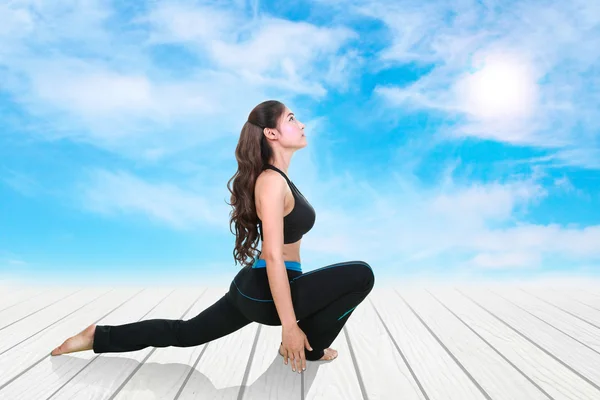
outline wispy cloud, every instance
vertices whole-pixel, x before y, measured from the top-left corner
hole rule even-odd
[[[87,180],[79,183],[76,193],[79,206],[85,210],[113,217],[128,216],[133,218],[137,217],[178,230],[189,230],[201,228],[217,229],[227,230],[227,217],[229,210],[225,203],[220,207],[215,205],[219,203],[209,188],[204,185],[202,193],[191,188],[183,189],[178,185],[168,182],[151,182],[124,171],[110,171],[99,169],[87,171]]]
[[[21,256],[13,252],[4,249],[0,249],[0,267],[4,266],[8,266],[10,268],[17,267],[23,267],[29,265]]]
[[[16,191],[26,196],[36,196],[45,192],[44,188],[39,183],[36,179],[22,172],[16,171],[9,168],[3,168],[0,177],[0,181],[2,181]]]
[[[509,268],[513,267],[520,268],[538,268],[541,262],[541,258],[539,254],[531,253],[523,253],[506,251],[508,252],[490,253],[478,253],[471,261],[472,265],[477,268],[485,268],[490,269],[503,268]]]
[[[330,89],[344,90],[347,76],[356,70],[348,60],[358,60],[358,55],[346,45],[358,36],[346,27],[324,27],[300,21],[283,20],[262,12],[249,19],[245,7],[236,4],[204,5],[185,2],[152,4],[146,9],[129,9],[130,14],[120,13],[108,3],[90,0],[77,2],[56,2],[45,4],[29,1],[17,1],[3,6],[5,27],[0,33],[0,45],[4,48],[0,62],[8,77],[2,86],[13,95],[16,103],[45,123],[31,132],[45,138],[70,138],[87,142],[130,157],[155,159],[158,155],[165,156],[200,143],[206,143],[226,135],[238,134],[243,118],[255,104],[268,98],[280,98],[291,101],[298,95],[321,97]],[[173,61],[165,66],[165,58]]]
[[[230,193],[225,185],[230,177],[214,171],[214,167],[206,166],[200,162],[190,163],[184,161],[173,165],[175,179],[165,178],[153,178],[121,169],[95,168],[85,169],[76,184],[68,194],[79,209],[113,218],[129,217],[136,218],[176,230],[195,230],[208,229],[212,232],[230,234],[229,223],[231,207],[225,203],[230,201]],[[301,177],[294,181],[306,183],[303,193],[312,194],[319,181],[318,166],[314,164],[315,152],[314,146],[310,146],[295,158],[291,171],[301,171]],[[320,119],[306,121],[305,125],[310,131],[311,141],[318,139],[318,132],[323,130]]]
[[[392,84],[380,85],[375,90],[390,106],[437,111],[453,117],[458,122],[442,130],[447,137],[474,137],[515,144],[558,149],[557,158],[564,163],[596,168],[594,160],[599,148],[600,115],[597,110],[600,99],[600,79],[592,66],[600,62],[600,47],[593,44],[600,42],[600,5],[586,1],[562,2],[551,1],[539,2],[416,2],[412,1],[396,2],[379,1],[363,3],[348,8],[351,12],[383,21],[392,33],[391,42],[379,55],[383,68],[411,63],[432,66],[431,71],[413,82],[402,86]]]
[[[349,178],[328,182],[320,189],[327,193],[327,201],[321,197],[317,202],[317,223],[313,232],[304,241],[303,246],[315,251],[346,257],[363,257],[392,270],[413,272],[442,263],[450,270],[462,266],[488,269],[507,268],[538,268],[544,259],[558,257],[576,263],[588,260],[600,260],[600,250],[596,244],[600,239],[600,226],[576,227],[565,227],[555,224],[546,225],[527,223],[527,212],[548,195],[548,191],[540,184],[540,175],[528,178],[516,177],[503,182],[477,183],[459,183],[452,179],[437,184],[408,181],[399,176],[393,181],[377,182],[377,188],[367,181],[353,181]],[[356,208],[337,210],[334,204],[343,202],[345,198],[352,198]]]
[[[199,55],[206,57],[217,67],[223,70],[234,71],[247,79],[256,79],[263,84],[277,86],[292,92],[321,96],[325,94],[325,89],[322,85],[323,77],[315,74],[321,71],[330,69],[345,54],[338,54],[342,46],[348,41],[357,37],[356,33],[345,27],[321,27],[302,21],[293,21],[262,15],[249,19],[242,13],[236,10],[232,12],[229,8],[216,8],[212,6],[184,6],[180,4],[167,4],[158,6],[145,18],[151,25],[149,42],[153,44],[167,43],[184,44]],[[246,37],[240,40],[240,36]]]
[[[331,20],[286,18],[262,10],[260,3],[183,1],[138,3],[127,6],[95,0],[41,2],[21,0],[1,4],[0,49],[1,91],[15,111],[5,121],[14,136],[56,145],[84,142],[83,148],[99,158],[71,158],[77,184],[59,194],[41,186],[45,181],[14,166],[2,167],[2,182],[25,196],[52,195],[52,200],[75,201],[78,209],[113,219],[128,219],[178,231],[210,230],[230,239],[227,180],[235,171],[234,147],[241,127],[253,105],[272,97],[284,101],[307,125],[308,147],[295,155],[289,174],[317,211],[317,223],[303,241],[303,260],[315,260],[316,265],[357,257],[390,272],[468,268],[475,270],[536,269],[560,260],[571,266],[600,264],[600,228],[596,221],[585,224],[552,224],[537,222],[529,214],[554,195],[592,201],[593,195],[581,189],[565,167],[600,169],[600,77],[594,72],[600,60],[600,6],[594,2],[520,2],[318,1],[318,6],[335,16]],[[472,138],[537,149],[519,154],[517,161],[494,157],[502,176],[462,176],[460,158],[452,159],[454,144]],[[376,161],[384,174],[353,170],[355,153]],[[411,110],[419,112],[419,121],[400,121],[391,129],[377,117],[402,118]],[[377,132],[394,130],[408,139],[396,148]],[[4,264],[17,265],[28,255],[0,255]],[[427,166],[424,156],[440,149],[440,157]],[[365,120],[350,114],[358,106]],[[427,122],[441,116],[442,125]],[[418,168],[427,169],[427,177],[417,173]]]

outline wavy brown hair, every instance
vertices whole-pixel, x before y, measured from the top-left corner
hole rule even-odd
[[[256,251],[259,239],[258,222],[258,216],[256,212],[254,190],[256,181],[263,169],[264,165],[268,164],[273,154],[272,149],[263,132],[265,128],[277,128],[279,121],[285,110],[285,104],[275,100],[268,100],[257,105],[250,113],[248,119],[242,127],[240,137],[235,151],[235,155],[238,163],[238,169],[226,185],[231,193],[231,203],[226,203],[233,207],[230,220],[230,232],[232,223],[236,224],[235,229],[236,240],[233,254],[236,266],[238,261],[244,266],[250,265],[255,257],[261,253]],[[233,181],[232,187],[229,185]]]

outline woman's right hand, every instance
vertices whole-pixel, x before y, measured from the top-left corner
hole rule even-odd
[[[293,324],[291,325],[282,327],[282,351],[284,358],[284,362],[287,366],[288,358],[292,361],[292,370],[300,372],[300,368],[306,370],[305,347],[312,352],[312,349],[305,334],[297,324]]]

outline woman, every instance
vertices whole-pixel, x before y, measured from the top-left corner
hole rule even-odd
[[[300,255],[301,238],[314,226],[316,215],[311,205],[287,176],[287,170],[294,152],[306,146],[304,126],[285,105],[277,101],[265,101],[253,109],[242,129],[236,152],[238,171],[228,183],[233,209],[231,221],[236,224],[236,241],[233,258],[244,266],[232,281],[228,292],[218,301],[190,320],[151,319],[123,325],[91,325],[79,334],[68,339],[50,354],[56,355],[91,349],[96,353],[136,351],[147,347],[186,347],[200,345],[227,335],[253,322],[274,326],[282,326],[282,340],[279,351],[286,365],[290,359],[293,371],[306,370],[306,361],[333,360],[338,352],[328,347],[335,339],[354,310],[366,297],[374,287],[374,275],[370,265],[361,261],[342,262],[302,274]],[[262,247],[255,259],[259,232]],[[229,187],[233,180],[233,189]]]

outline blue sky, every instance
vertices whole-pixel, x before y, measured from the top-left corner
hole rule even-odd
[[[596,275],[600,265],[600,7],[597,2],[421,1],[208,2],[196,1],[147,2],[65,1],[16,1],[0,4],[0,122],[0,268],[3,278],[24,278],[41,282],[145,283],[183,282],[227,284],[239,269],[233,260],[234,236],[230,230],[227,182],[237,169],[234,151],[243,124],[254,105],[268,99],[281,99],[306,125],[307,147],[294,154],[288,174],[315,208],[318,220],[303,240],[301,256],[304,271],[352,259],[368,261],[382,283],[418,277],[429,279],[490,279]]]

